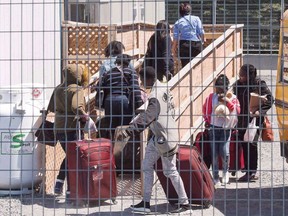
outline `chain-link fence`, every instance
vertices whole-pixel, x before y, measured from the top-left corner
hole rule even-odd
[[[0,130],[1,134],[0,157],[0,215],[134,215],[141,214],[166,215],[286,215],[288,210],[286,181],[287,165],[287,84],[287,40],[288,18],[284,14],[286,3],[282,0],[219,1],[213,0],[191,1],[140,0],[126,1],[66,0],[62,1],[0,0],[0,33],[1,39],[0,66]],[[263,137],[265,125],[268,132],[273,132],[273,139]]]

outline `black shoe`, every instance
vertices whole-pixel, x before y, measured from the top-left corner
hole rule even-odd
[[[237,180],[240,182],[248,182],[255,181],[259,179],[255,174],[250,174],[246,173],[246,174]]]
[[[66,191],[65,198],[65,199],[67,203],[71,202],[70,191]]]
[[[192,206],[189,204],[180,204],[177,208],[169,212],[173,214],[175,213],[179,213],[184,212],[188,210],[192,211]]]
[[[151,203],[142,201],[138,204],[136,205],[132,205],[131,204],[130,209],[136,212],[140,212],[149,213],[151,212],[150,208],[150,204]]]
[[[54,189],[54,193],[59,195],[62,194],[63,190],[64,181],[62,180],[57,179],[55,185]]]

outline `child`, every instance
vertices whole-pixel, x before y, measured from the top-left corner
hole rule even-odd
[[[207,97],[203,106],[203,115],[205,122],[205,127],[210,128],[209,133],[211,150],[212,154],[212,168],[214,183],[217,187],[220,183],[219,176],[219,169],[218,160],[219,156],[221,156],[223,168],[222,184],[229,184],[229,176],[228,172],[229,166],[229,147],[230,141],[231,129],[235,127],[237,123],[237,116],[240,112],[240,107],[239,102],[236,96],[230,92],[228,92],[228,87],[230,83],[228,77],[222,74],[216,78],[214,85],[214,93],[212,93]],[[224,103],[230,112],[226,112],[219,115],[219,107],[223,106]]]
[[[184,186],[182,179],[176,167],[176,154],[178,147],[178,142],[179,140],[177,126],[173,118],[174,108],[171,95],[170,95],[168,87],[161,84],[159,80],[156,79],[156,73],[153,67],[148,66],[140,71],[140,79],[146,89],[151,89],[147,103],[148,103],[147,109],[132,120],[126,132],[129,136],[134,132],[138,133],[142,132],[145,128],[149,127],[153,133],[148,142],[145,153],[145,157],[142,164],[142,169],[144,173],[144,193],[143,200],[139,203],[130,207],[135,212],[150,213],[150,202],[154,179],[154,165],[160,157],[162,161],[164,175],[170,179],[179,197],[178,204],[175,210],[172,210],[171,213],[180,213],[188,210],[192,211]]]

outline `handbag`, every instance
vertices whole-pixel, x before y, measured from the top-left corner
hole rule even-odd
[[[274,141],[274,134],[272,129],[270,120],[269,120],[268,116],[265,116],[264,119],[262,130],[262,134],[261,138],[262,136],[262,141],[270,142]]]
[[[253,117],[252,121],[249,123],[244,135],[243,141],[251,143],[254,141],[255,136],[257,132],[257,129],[260,127],[256,126],[256,117]]]
[[[49,121],[45,120],[40,126],[36,132],[35,135],[37,137],[37,141],[43,144],[51,146],[55,146],[57,142],[56,141],[54,133],[54,123]]]

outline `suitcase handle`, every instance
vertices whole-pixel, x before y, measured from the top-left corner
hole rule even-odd
[[[78,130],[77,139],[78,141],[82,141],[81,136],[81,124],[79,119],[77,119],[77,132]]]
[[[78,141],[82,141],[81,136],[81,124],[79,119],[77,120],[78,122],[77,127],[78,133],[77,141],[78,139]],[[89,128],[88,133],[88,138],[83,140],[87,141],[93,141],[91,138],[91,133]]]

